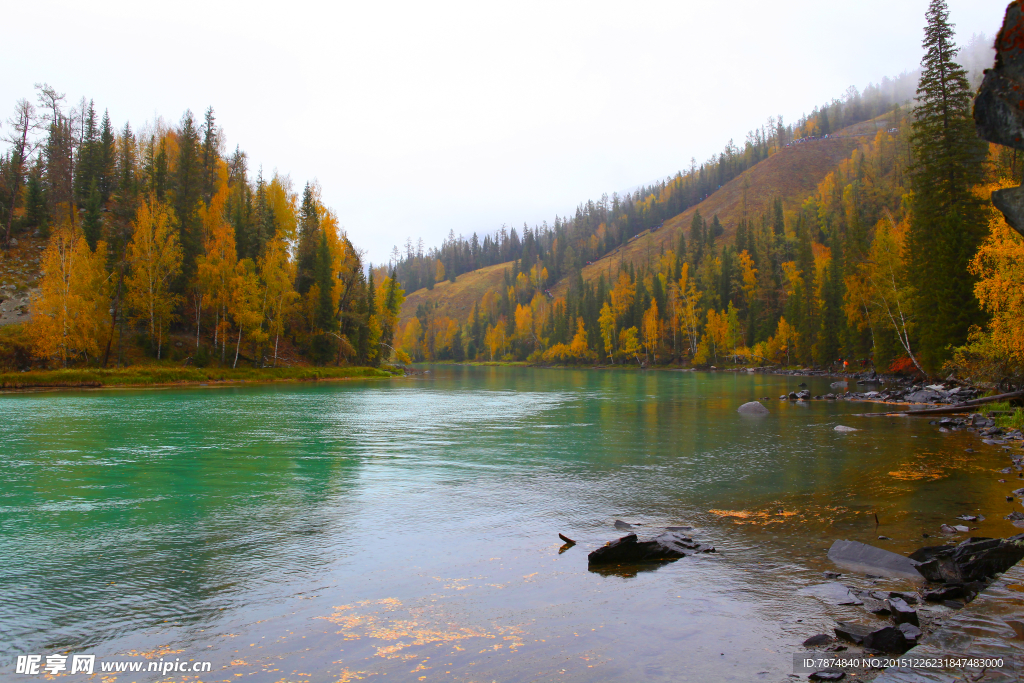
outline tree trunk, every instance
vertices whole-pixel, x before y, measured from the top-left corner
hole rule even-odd
[[[232,366],[233,370],[237,365],[238,355],[239,355],[240,341],[242,334],[241,326],[240,326],[237,340],[236,345],[236,351],[234,361]]]
[[[197,296],[197,321],[196,344],[196,350],[198,351],[200,343],[201,310],[202,302],[202,296],[201,294]]]

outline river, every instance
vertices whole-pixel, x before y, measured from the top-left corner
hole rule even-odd
[[[1010,463],[1003,451],[964,433],[941,433],[925,419],[855,417],[873,406],[848,402],[793,403],[777,399],[802,379],[741,373],[434,366],[424,375],[392,380],[170,389],[74,391],[0,395],[0,457],[5,479],[0,501],[0,680],[30,680],[13,672],[17,654],[94,653],[100,661],[128,658],[210,661],[216,675],[201,680],[310,681],[783,681],[804,639],[862,611],[827,604],[807,591],[832,567],[824,552],[835,538],[859,540],[907,553],[963,513],[986,515],[973,535],[1009,535],[1020,531],[1004,520],[1018,476],[997,471]],[[642,538],[667,525],[692,525],[694,538],[719,551],[636,572],[588,572],[587,552],[620,536],[615,519],[635,524]],[[736,414],[738,404],[766,396],[770,415],[758,418]],[[828,392],[829,379],[805,379],[814,394]],[[559,531],[579,542],[561,553]],[[859,428],[856,433],[835,432],[840,423]]]

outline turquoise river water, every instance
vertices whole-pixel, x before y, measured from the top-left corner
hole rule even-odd
[[[173,389],[75,391],[0,395],[0,644],[0,680],[31,680],[14,672],[17,655],[93,653],[99,662],[118,659],[210,661],[211,674],[112,674],[102,680],[305,681],[783,681],[793,672],[792,656],[805,638],[856,612],[827,604],[808,591],[831,566],[824,552],[836,537],[862,540],[907,553],[961,513],[985,514],[974,535],[1008,535],[1019,531],[1003,520],[1018,475],[998,472],[1010,463],[1004,451],[965,433],[941,433],[924,419],[857,417],[870,403],[779,402],[801,379],[736,373],[435,366],[426,375],[390,380]],[[642,538],[667,525],[692,525],[694,539],[715,545],[719,551],[639,571],[589,572],[586,553],[624,534],[613,527],[616,518],[635,524]],[[738,415],[737,405],[764,396],[771,413],[761,419]],[[829,380],[807,379],[812,393],[826,393]],[[559,531],[579,542],[561,553]],[[856,433],[835,433],[838,423],[860,428]]]

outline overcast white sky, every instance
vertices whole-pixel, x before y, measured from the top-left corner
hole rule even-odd
[[[199,116],[212,104],[231,150],[238,144],[250,155],[251,167],[290,174],[298,191],[306,180],[316,178],[354,243],[375,263],[387,260],[391,247],[411,236],[436,246],[447,234],[489,233],[503,225],[537,224],[574,211],[577,203],[658,180],[716,152],[774,114],[791,120],[845,91],[917,66],[927,0],[793,1],[547,2],[213,2],[61,1],[37,0],[5,6],[4,67],[0,72],[0,111],[10,111],[18,97],[34,98],[33,83],[46,81],[75,100],[88,96],[120,126],[127,120],[137,129],[158,114],[175,123],[187,107]],[[948,0],[961,44],[974,33],[996,35],[1007,0]]]

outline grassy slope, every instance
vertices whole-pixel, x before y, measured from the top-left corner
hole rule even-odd
[[[707,221],[717,214],[726,232],[720,240],[733,241],[738,220],[742,217],[744,188],[746,184],[746,201],[748,217],[755,217],[762,213],[773,198],[783,196],[785,211],[795,210],[837,164],[848,157],[857,146],[873,137],[876,131],[889,127],[884,117],[843,129],[830,139],[808,142],[786,148],[738,176],[698,205],[666,221],[663,228],[656,233],[644,232],[630,242],[615,249],[583,270],[584,278],[589,281],[616,271],[620,261],[638,264],[657,257],[661,249],[674,249],[681,229],[688,232],[694,211],[699,210]],[[438,302],[438,313],[464,321],[474,302],[478,302],[487,290],[494,289],[501,283],[504,271],[512,267],[509,262],[488,267],[458,276],[456,283],[445,282],[435,286],[434,290],[420,289],[408,296],[400,315],[403,323],[412,316],[420,302]],[[568,283],[564,279],[551,288],[555,296],[564,296]]]
[[[467,318],[474,303],[478,302],[488,290],[496,289],[503,281],[504,272],[511,269],[512,262],[489,266],[458,276],[455,284],[448,281],[436,284],[433,290],[420,289],[408,296],[403,305],[400,315],[402,323],[413,316],[419,304],[429,301],[438,303],[437,315],[445,315],[463,321]]]

